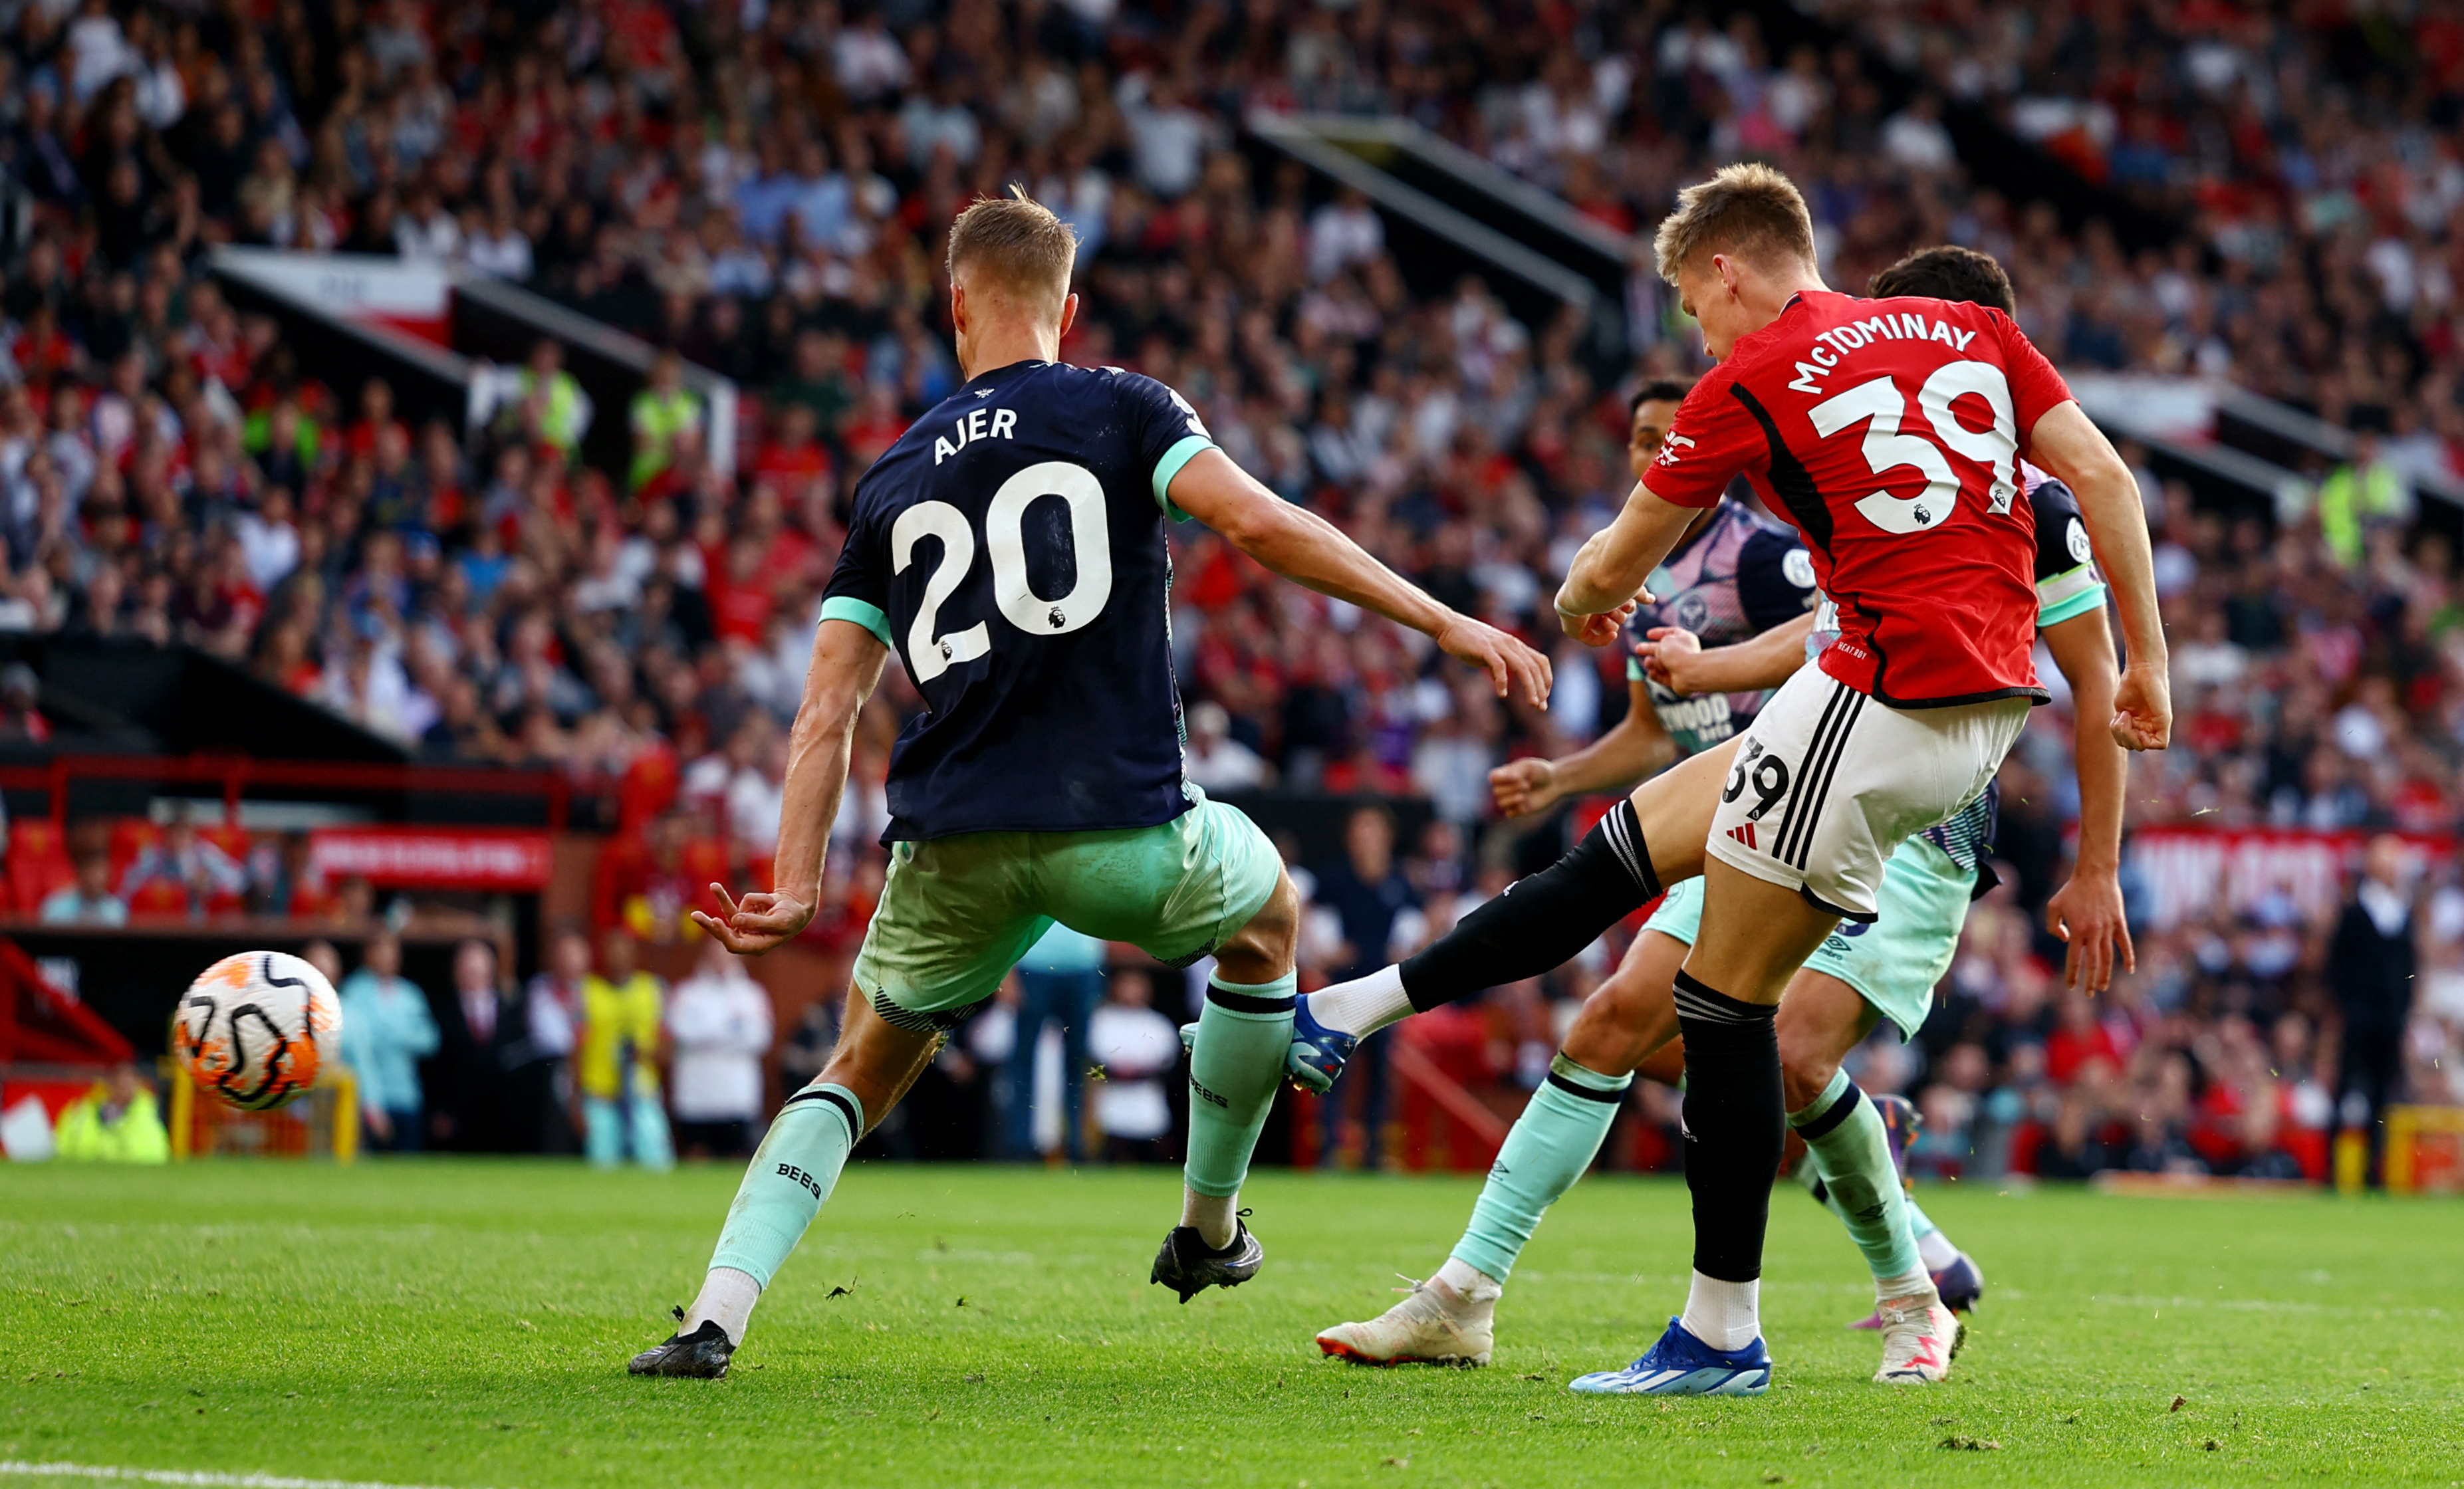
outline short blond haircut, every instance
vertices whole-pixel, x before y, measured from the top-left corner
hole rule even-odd
[[[1009,197],[978,199],[960,213],[950,231],[946,267],[954,283],[964,270],[986,275],[1025,300],[1048,305],[1055,315],[1068,292],[1077,246],[1075,230],[1014,185]]]
[[[1673,285],[1681,271],[1707,252],[1752,260],[1758,267],[1787,267],[1790,259],[1812,267],[1816,259],[1810,213],[1798,189],[1784,173],[1756,162],[1723,166],[1710,179],[1681,191],[1678,208],[1660,225],[1655,241],[1658,273]]]

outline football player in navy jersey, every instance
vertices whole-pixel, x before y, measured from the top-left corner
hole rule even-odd
[[[1702,512],[1648,581],[1653,600],[1639,605],[1625,624],[1629,707],[1624,717],[1589,745],[1558,760],[1530,756],[1507,762],[1490,774],[1500,808],[1511,817],[1537,813],[1569,797],[1624,787],[1672,762],[1715,748],[1749,726],[1769,690],[1699,692],[1683,697],[1647,674],[1643,660],[1657,635],[1672,628],[1686,630],[1709,647],[1742,642],[1811,614],[1817,594],[1811,560],[1793,531],[1737,501],[1724,501]],[[1630,399],[1629,463],[1638,479],[1656,458],[1686,387],[1662,379],[1645,384]]]
[[[758,1298],[830,1193],[851,1147],[896,1104],[949,1031],[990,996],[1011,965],[1056,920],[1097,938],[1131,942],[1174,966],[1217,958],[1191,1061],[1192,1113],[1182,1221],[1168,1234],[1152,1277],[1182,1297],[1253,1277],[1264,1254],[1236,1213],[1237,1193],[1290,1049],[1298,896],[1263,831],[1186,780],[1170,642],[1166,521],[1194,515],[1270,570],[1428,634],[1445,653],[1485,669],[1498,692],[1546,704],[1548,660],[1505,633],[1450,610],[1382,566],[1329,523],[1275,496],[1217,449],[1192,406],[1157,381],[1113,368],[1081,369],[1057,361],[1078,301],[1068,291],[1075,237],[1051,212],[1023,196],[974,203],[951,229],[951,316],[964,384],[913,426],[859,481],[845,549],[828,585],[790,756],[774,887],[735,899],[713,885],[723,912],[694,918],[734,953],[758,955],[799,934],[813,915],[858,713],[894,650],[928,706],[895,743],[887,784],[891,864],[856,963],[840,1043],[821,1076],[783,1104],[737,1192],[697,1299],[667,1341],[632,1359],[635,1374],[723,1376]]]
[[[1809,1150],[1797,1176],[1844,1221],[1877,1279],[1878,1309],[1865,1325],[1885,1334],[1879,1382],[1916,1385],[1943,1379],[1983,1282],[1976,1267],[1902,1191],[1895,1159],[1913,1130],[1913,1109],[1897,1097],[1867,1100],[1840,1069],[1841,1058],[1884,1018],[1913,1039],[1952,959],[1969,899],[1991,882],[1981,861],[1993,818],[1991,791],[1954,818],[1900,844],[1886,864],[1877,922],[1835,930],[1792,980],[1776,1018],[1788,1109]],[[1678,1080],[1674,976],[1701,924],[1702,880],[1688,878],[1672,887],[1616,974],[1586,1003],[1543,1085],[1515,1125],[1463,1237],[1441,1271],[1378,1319],[1330,1327],[1318,1337],[1325,1353],[1370,1363],[1485,1363],[1502,1284],[1548,1207],[1589,1168],[1634,1071]],[[2023,497],[2034,511],[2039,632],[2074,692],[2082,824],[2076,872],[2048,906],[2049,922],[2070,944],[2069,978],[2093,991],[2108,984],[2116,952],[2131,956],[2117,873],[2126,756],[2105,728],[2119,676],[2104,603],[2075,499],[2063,484],[2023,465]],[[1588,749],[1551,765],[1517,760],[1491,773],[1500,806],[1511,815],[1542,809],[1566,794],[1615,787],[1647,773],[1673,754],[1719,749],[1720,741],[1696,738],[1669,705],[1717,697],[1720,718],[1760,700],[1828,643],[1828,603],[1821,614],[1780,622],[1751,638],[1655,624],[1641,641],[1636,713]],[[1873,296],[1916,296],[2013,308],[2009,279],[1988,254],[1943,247],[1916,253],[1875,277]],[[1607,1372],[1580,1390],[1665,1389],[1658,1371]],[[1707,596],[1704,613],[1749,607],[1742,593]],[[1677,594],[1662,577],[1692,554],[1683,543],[1651,585],[1656,595]]]

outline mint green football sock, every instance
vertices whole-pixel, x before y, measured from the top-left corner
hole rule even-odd
[[[1184,1185],[1195,1194],[1218,1198],[1236,1196],[1245,1177],[1254,1149],[1285,1072],[1294,1018],[1297,974],[1289,974],[1263,985],[1235,984],[1212,975],[1190,1055],[1191,1114]]]
[[[1509,1131],[1478,1199],[1464,1234],[1450,1255],[1497,1281],[1504,1281],[1550,1206],[1582,1176],[1597,1153],[1634,1076],[1609,1077],[1591,1071],[1559,1053],[1552,1061],[1550,1077],[1537,1090]]]
[[[742,1271],[764,1288],[797,1244],[837,1182],[848,1154],[862,1131],[862,1105],[854,1093],[842,1085],[814,1084],[787,1100],[761,1141],[733,1201],[710,1267]]]
[[[1808,1145],[1809,1156],[1823,1185],[1825,1205],[1841,1218],[1877,1279],[1903,1279],[1921,1267],[1908,1203],[1890,1157],[1887,1134],[1880,1113],[1841,1069],[1815,1100],[1788,1119]]]

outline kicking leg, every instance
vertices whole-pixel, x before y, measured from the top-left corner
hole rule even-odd
[[[1639,787],[1559,862],[1472,910],[1447,934],[1401,964],[1305,997],[1297,1018],[1293,1076],[1316,1090],[1331,1083],[1357,1040],[1410,1015],[1475,995],[1491,987],[1545,974],[1573,958],[1615,923],[1660,895],[1664,887],[1702,873],[1704,844],[1734,743],[1696,755]]]
[[[1237,1216],[1238,1197],[1254,1148],[1286,1070],[1292,1036],[1299,901],[1289,876],[1281,874],[1265,906],[1218,950],[1206,999],[1190,1046],[1191,1116],[1181,1222],[1168,1236],[1153,1268],[1152,1281],[1176,1288],[1183,1303],[1208,1285],[1233,1286],[1254,1275],[1264,1253]]]
[[[860,996],[848,996],[843,1034],[827,1066],[814,1082],[784,1104],[757,1150],[734,1199],[700,1293],[691,1308],[680,1311],[677,1334],[629,1362],[631,1374],[724,1376],[731,1352],[741,1344],[754,1305],[829,1194],[854,1144],[904,1096],[942,1040],[938,1033],[891,1025]]]
[[[1549,1207],[1589,1169],[1610,1127],[1638,1062],[1676,1032],[1670,982],[1686,951],[1683,941],[1647,929],[1612,977],[1588,998],[1545,1082],[1513,1125],[1475,1207],[1466,1232],[1438,1274],[1377,1320],[1337,1325],[1317,1336],[1322,1352],[1366,1364],[1430,1363],[1483,1365],[1490,1358],[1494,1306],[1513,1264]]]

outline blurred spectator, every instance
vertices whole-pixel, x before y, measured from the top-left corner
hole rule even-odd
[[[636,493],[672,467],[687,442],[698,443],[703,427],[700,397],[682,386],[682,360],[672,351],[662,351],[655,359],[646,386],[633,400],[629,413],[634,453],[629,472],[629,485]]]
[[[57,1121],[54,1155],[57,1160],[161,1165],[170,1160],[169,1140],[153,1090],[140,1077],[134,1065],[124,1062],[113,1066],[106,1077],[62,1110]]]
[[[2368,534],[2408,525],[2415,514],[2411,483],[2395,462],[2385,457],[2378,433],[2366,430],[2357,436],[2352,459],[2330,473],[2318,490],[2319,523],[2330,552],[2345,568],[2357,567],[2362,561]]]
[[[1345,859],[1317,871],[1313,900],[1316,913],[1331,921],[1337,938],[1330,953],[1329,980],[1342,981],[1364,976],[1396,959],[1397,928],[1406,913],[1419,910],[1419,898],[1394,860],[1394,819],[1382,805],[1355,807],[1345,821]],[[1388,1103],[1390,1044],[1373,1040],[1364,1043],[1321,1105],[1320,1165],[1330,1167],[1348,1161],[1346,1109],[1357,1096],[1360,1165],[1374,1171],[1380,1166]]]
[[[676,984],[667,1015],[673,1054],[671,1101],[677,1148],[689,1156],[729,1158],[751,1151],[755,1128],[763,1112],[764,1086],[761,1062],[772,1042],[774,1015],[768,995],[747,973],[741,960],[714,940],[700,948],[693,974]]]
[[[638,945],[621,926],[602,934],[601,972],[584,977],[582,986],[582,1025],[576,1065],[583,1120],[584,1152],[595,1167],[615,1167],[627,1155],[647,1169],[671,1168],[674,1157],[656,1063],[664,1040],[664,985],[658,977],[638,966]]]
[[[563,369],[563,346],[552,338],[541,338],[535,344],[517,379],[517,396],[500,417],[505,429],[514,436],[546,448],[561,459],[571,459],[592,421],[591,403],[573,375]]]
[[[250,908],[256,913],[274,915],[314,915],[330,909],[336,898],[328,889],[322,871],[315,865],[312,840],[307,832],[296,830],[282,834],[275,842],[259,843],[250,853]]]
[[[40,683],[32,668],[20,661],[0,668],[0,745],[11,742],[39,746],[51,741],[51,726],[39,709]]]
[[[320,938],[308,941],[301,949],[298,954],[327,979],[328,983],[339,991],[344,979],[343,965],[340,953],[331,941]]]
[[[2341,1128],[2365,1134],[2369,1155],[2369,1182],[2374,1186],[2384,1182],[2385,1108],[2402,1098],[2403,1045],[2414,994],[2416,955],[2413,906],[2403,869],[2404,843],[2389,835],[2371,840],[2351,899],[2343,908],[2329,949],[2328,975],[2343,1020],[2338,1101]]]
[[[1103,1138],[1107,1158],[1119,1163],[1172,1162],[1173,1113],[1163,1078],[1176,1068],[1181,1054],[1177,1031],[1171,1020],[1153,1007],[1153,983],[1142,969],[1122,969],[1111,974],[1105,1001],[1092,1012],[1087,1050],[1103,1077],[1094,1093],[1094,1122]]]
[[[781,1086],[789,1092],[800,1091],[819,1078],[836,1045],[839,1032],[835,1016],[839,1001],[826,996],[806,1003],[793,1029],[780,1046],[779,1062]]]
[[[249,881],[245,868],[218,844],[202,837],[185,809],[163,827],[159,838],[140,850],[121,878],[119,896],[135,911],[195,916],[218,905],[237,908],[243,903]]]
[[[584,991],[591,965],[591,949],[587,932],[568,925],[550,935],[545,954],[546,967],[532,977],[525,990],[526,1058],[538,1065],[550,1092],[551,1111],[560,1114],[577,1109],[574,1061],[583,1027]],[[547,1151],[569,1151],[573,1125],[560,1116],[549,1119],[543,1136]]]
[[[1058,1030],[1061,1041],[1061,1138],[1063,1150],[1072,1163],[1085,1160],[1084,1107],[1089,1018],[1104,990],[1103,969],[1107,944],[1054,922],[1016,964],[1020,994],[1010,1060],[1025,1062],[1006,1072],[1005,1094],[1001,1108],[1001,1157],[1020,1159],[1035,1156],[1036,1080],[1032,1069],[1048,1025]]]
[[[371,1150],[413,1153],[421,1150],[426,1103],[417,1063],[438,1053],[441,1036],[425,994],[401,974],[401,942],[391,931],[380,931],[367,937],[361,968],[341,983],[338,989],[342,1017],[342,1058],[356,1078],[362,1119]]]
[[[114,927],[124,926],[128,917],[127,904],[110,891],[110,857],[99,847],[81,850],[74,861],[75,882],[53,891],[40,904],[38,917],[43,924],[77,924]]]
[[[1188,734],[1184,755],[1184,773],[1190,780],[1212,795],[1259,789],[1273,784],[1273,771],[1256,752],[1230,734],[1230,715],[1221,704],[1211,701],[1198,703],[1188,713]]]
[[[454,993],[440,1022],[440,1043],[427,1085],[431,1131],[440,1147],[462,1152],[518,1152],[538,1150],[540,1138],[540,1089],[529,1076],[531,1057],[524,1001],[510,995],[500,979],[495,948],[474,937],[457,946],[453,966]]]

